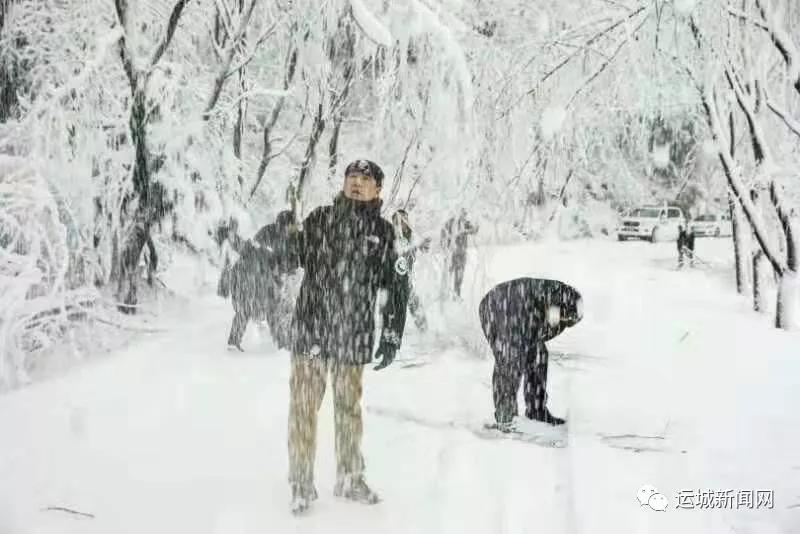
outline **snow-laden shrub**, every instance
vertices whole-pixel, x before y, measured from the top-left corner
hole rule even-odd
[[[590,200],[579,204],[572,204],[560,208],[556,217],[557,231],[559,238],[563,240],[586,238],[600,238],[613,234],[618,221],[618,215],[611,207],[604,203]]]
[[[27,360],[48,348],[68,331],[70,318],[81,317],[98,296],[88,282],[94,273],[89,256],[81,254],[81,236],[69,222],[69,213],[49,188],[47,182],[30,163],[20,158],[0,156],[0,388],[27,382]]]

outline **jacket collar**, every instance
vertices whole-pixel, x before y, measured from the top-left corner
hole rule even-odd
[[[382,200],[378,198],[372,201],[365,202],[349,199],[342,192],[337,195],[334,200],[334,207],[337,212],[344,214],[351,214],[364,217],[379,217],[382,204]]]

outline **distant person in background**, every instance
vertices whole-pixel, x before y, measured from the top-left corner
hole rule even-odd
[[[449,271],[452,276],[453,290],[457,298],[461,298],[461,292],[467,259],[468,237],[476,234],[478,230],[478,226],[471,223],[467,218],[467,211],[462,207],[458,218],[454,217],[447,221],[442,231],[441,239],[444,250],[450,254]]]
[[[684,265],[684,256],[688,257],[690,262],[690,266],[694,267],[695,234],[687,224],[683,224],[679,226],[679,233],[677,241],[678,257],[678,268],[682,268]]]
[[[564,424],[565,420],[551,414],[546,406],[547,395],[546,390],[549,354],[545,342],[557,336],[567,328],[576,325],[583,317],[582,297],[573,287],[558,281],[545,279],[519,278],[499,284],[486,294],[479,305],[479,316],[484,334],[494,354],[495,364],[492,379],[496,423],[498,429],[507,432],[513,430],[513,418],[518,415],[517,394],[522,379],[526,418],[554,425]]]
[[[417,252],[426,252],[430,250],[431,239],[427,238],[419,242],[415,240],[409,221],[408,213],[403,209],[399,209],[393,214],[392,219],[396,237],[396,247],[398,256],[404,260],[409,279],[409,291],[408,308],[414,319],[415,325],[420,332],[427,331],[427,320],[418,295],[413,285],[412,274]]]

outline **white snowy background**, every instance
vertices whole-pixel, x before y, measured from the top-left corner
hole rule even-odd
[[[800,531],[800,289],[798,255],[800,180],[800,4],[793,0],[569,0],[555,3],[535,0],[0,0],[0,534],[153,532],[238,533],[262,532],[599,533],[611,532],[792,533]],[[331,401],[322,406],[317,470],[320,498],[310,516],[299,520],[288,513],[287,455],[288,353],[276,350],[266,332],[250,324],[241,355],[224,350],[232,309],[214,292],[226,251],[213,237],[234,219],[244,239],[292,205],[301,215],[335,196],[347,161],[364,156],[378,161],[385,171],[384,214],[406,207],[417,235],[438,240],[443,223],[464,207],[481,230],[471,244],[463,302],[442,299],[443,250],[421,255],[413,274],[432,329],[422,334],[410,322],[397,363],[385,371],[365,373],[365,451],[368,479],[385,500],[373,508],[339,502],[330,495],[334,475]],[[550,407],[569,419],[567,448],[550,449],[510,440],[481,440],[467,428],[491,419],[491,357],[477,322],[477,304],[491,285],[519,275],[557,278],[581,290],[587,318],[551,342]],[[697,239],[697,266],[677,271],[675,243],[616,242],[620,214],[640,204],[678,204],[688,215],[728,211],[738,226],[733,238]],[[677,510],[678,491],[774,490],[774,507],[764,510]],[[644,483],[656,486],[670,501],[665,513],[639,506],[635,493]],[[152,286],[147,281],[141,235],[149,235],[159,259]],[[136,314],[119,313],[121,302],[135,308]]]

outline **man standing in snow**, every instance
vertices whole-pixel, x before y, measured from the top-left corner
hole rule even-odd
[[[521,378],[524,383],[525,417],[553,425],[564,424],[564,420],[552,415],[546,407],[546,393],[547,369],[549,356],[545,342],[559,335],[563,330],[576,324],[582,319],[582,298],[574,288],[559,281],[527,278],[520,278],[497,285],[485,295],[479,306],[479,315],[484,333],[494,354],[495,362],[492,381],[496,423],[501,430],[511,430],[512,420],[517,414],[517,393]]]
[[[397,239],[396,246],[397,252],[405,261],[408,269],[409,285],[409,290],[408,309],[411,313],[414,319],[415,325],[420,332],[426,331],[427,327],[427,320],[418,295],[414,289],[413,284],[411,280],[414,262],[418,251],[422,251],[427,252],[430,248],[431,238],[426,238],[421,243],[414,240],[413,233],[409,221],[408,213],[403,209],[399,209],[392,215],[392,221]]]
[[[408,267],[395,251],[395,236],[391,223],[380,216],[383,171],[373,161],[359,160],[347,165],[343,190],[330,205],[320,207],[308,214],[297,237],[295,263],[304,268],[304,276],[298,297],[292,324],[292,350],[288,436],[289,460],[289,476],[292,492],[292,511],[297,514],[307,510],[317,494],[314,484],[314,463],[316,444],[317,414],[323,398],[328,373],[331,377],[334,407],[337,477],[334,495],[368,504],[378,503],[379,497],[367,484],[364,477],[364,461],[361,451],[362,426],[361,403],[363,368],[373,360],[374,317],[379,289],[386,289],[387,300],[383,308],[383,329],[375,357],[382,360],[374,369],[386,368],[394,359],[403,334],[408,293]]]
[[[449,265],[449,271],[453,277],[453,289],[456,296],[460,299],[467,258],[467,253],[468,237],[477,233],[478,227],[470,222],[467,218],[467,214],[466,210],[462,208],[458,218],[451,218],[446,224],[442,232],[442,245],[446,252],[451,254]]]
[[[694,267],[694,259],[695,237],[694,233],[690,228],[686,229],[688,225],[679,225],[679,233],[677,241],[677,247],[679,254],[678,263],[678,267],[681,268],[684,266],[684,256],[688,256],[690,262],[690,266]]]

